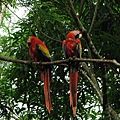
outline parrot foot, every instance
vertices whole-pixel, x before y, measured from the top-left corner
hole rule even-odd
[[[35,61],[31,60],[29,61],[29,65],[30,65]]]
[[[77,58],[75,57],[77,56],[73,56],[73,59]]]
[[[45,70],[44,69],[44,66],[40,64],[44,61],[40,60],[42,61],[39,61],[39,65],[38,66],[41,71]]]
[[[39,60],[39,64],[40,64],[44,61],[41,60],[40,62]]]
[[[68,59],[70,62],[75,60],[76,56],[72,56],[74,57],[69,57],[69,59]]]
[[[72,57],[69,57],[68,60],[71,61],[72,59]]]

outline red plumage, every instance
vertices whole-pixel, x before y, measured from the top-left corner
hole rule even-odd
[[[27,42],[29,46],[29,53],[32,59],[37,62],[41,61],[45,62],[49,62],[51,61],[50,54],[45,44],[39,39],[33,36],[31,36],[27,41]],[[41,72],[41,76],[40,74],[42,80],[44,80],[44,91],[45,99],[46,107],[47,107],[49,114],[52,109],[50,94],[50,75],[51,71],[50,68],[51,70],[50,66],[44,66]],[[41,68],[40,66],[37,67]]]
[[[80,58],[82,53],[82,49],[81,42],[79,38],[83,36],[82,35],[81,31],[75,30],[74,31],[70,31],[67,36],[66,39],[67,40],[64,40],[62,44],[64,51],[65,58],[74,57]],[[78,63],[76,62],[72,63],[70,65],[70,72],[69,70],[70,78],[70,106],[72,106],[73,113],[74,117],[76,115],[77,99],[77,91],[78,75]]]

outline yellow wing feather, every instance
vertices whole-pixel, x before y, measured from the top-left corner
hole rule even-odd
[[[78,51],[81,59],[82,55],[82,46],[79,42],[78,47],[79,45],[79,51]]]
[[[38,47],[39,45],[38,49],[41,50],[46,57],[50,58],[50,54],[47,48],[39,44]]]

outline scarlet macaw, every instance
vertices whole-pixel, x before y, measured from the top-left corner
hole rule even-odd
[[[65,39],[62,43],[62,45],[64,52],[64,54],[66,59],[70,57],[74,57],[81,58],[82,51],[82,47],[81,42],[79,38],[83,37],[82,36],[82,32],[78,30],[72,30],[74,31],[70,31],[67,35],[66,40]],[[72,106],[73,115],[75,116],[76,114],[77,98],[77,90],[78,76],[79,78],[78,73],[78,62],[73,62],[75,63],[71,63],[70,66],[70,72],[69,70],[70,78],[70,106]]]
[[[27,41],[29,48],[29,53],[32,59],[36,62],[42,61],[45,62],[50,62],[51,60],[50,54],[47,47],[46,46],[41,40],[33,36],[31,36]],[[41,79],[45,80],[44,81],[44,90],[45,100],[46,106],[48,110],[49,114],[52,109],[50,94],[50,72],[51,74],[50,68],[51,70],[50,66],[44,66],[43,69],[43,71],[41,71]]]

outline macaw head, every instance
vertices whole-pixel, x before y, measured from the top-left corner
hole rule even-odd
[[[30,47],[32,42],[37,38],[33,36],[29,37],[29,39],[27,41],[28,46]]]
[[[70,31],[67,35],[66,39],[74,39],[72,40],[76,39],[80,39],[82,36],[82,32],[78,30],[72,30],[74,31]]]

